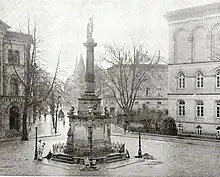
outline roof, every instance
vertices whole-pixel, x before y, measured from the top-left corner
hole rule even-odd
[[[202,5],[193,7],[186,8],[174,11],[167,12],[164,16],[168,21],[168,22],[172,22],[174,21],[190,19],[191,18],[202,17],[210,15],[220,14],[220,2],[216,2],[218,3],[206,4]]]
[[[33,42],[33,40],[32,35],[30,35],[22,33],[11,31],[7,31],[6,35],[5,36],[6,39],[11,40],[27,41]]]
[[[157,64],[153,67],[156,68],[161,68],[168,69],[168,65],[166,64]],[[138,63],[139,67],[144,67],[153,66],[153,64],[139,64]],[[112,67],[107,68],[107,70],[110,70],[115,68],[115,66],[110,66]],[[132,66],[132,64],[127,64],[126,63],[127,67]]]
[[[12,28],[10,26],[0,19],[0,24],[6,28],[9,29],[7,28]]]

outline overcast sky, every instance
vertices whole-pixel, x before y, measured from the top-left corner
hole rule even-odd
[[[39,36],[45,40],[40,46],[46,64],[46,68],[51,72],[54,71],[57,58],[59,51],[62,45],[62,52],[60,68],[62,72],[61,74],[62,78],[66,78],[72,74],[76,59],[82,53],[85,59],[85,50],[83,43],[86,39],[86,27],[89,17],[93,15],[94,17],[94,29],[93,36],[98,45],[95,49],[95,58],[98,59],[104,54],[103,45],[114,41],[117,43],[126,43],[130,42],[130,35],[134,36],[139,39],[141,38],[148,43],[146,43],[146,48],[150,53],[154,53],[156,50],[160,50],[162,56],[168,57],[168,26],[163,14],[168,11],[199,5],[207,4],[219,1],[220,0],[0,0],[0,18],[12,27],[11,30],[26,31],[27,27],[27,19],[29,14],[31,20],[36,19],[38,36]]]

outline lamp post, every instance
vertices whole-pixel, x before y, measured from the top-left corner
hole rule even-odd
[[[56,114],[55,127],[55,135],[57,132],[57,124],[58,112],[60,101],[61,96],[58,96],[58,100],[56,110]]]
[[[139,145],[138,152],[138,156],[135,156],[135,158],[142,158],[142,154],[141,145],[141,132],[140,131],[141,127],[139,127]]]
[[[36,131],[35,144],[35,153],[34,160],[37,160],[37,154],[38,156],[37,147],[37,131],[38,127],[35,127]]]

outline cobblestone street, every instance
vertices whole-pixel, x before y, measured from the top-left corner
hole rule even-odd
[[[46,143],[44,154],[45,156],[51,148],[54,143],[62,142],[66,142],[66,135],[68,128],[68,120],[64,127],[62,121],[58,122],[59,130],[55,136],[51,128],[51,121],[48,115],[47,120],[42,119],[36,123],[30,133],[30,141],[15,141],[1,142],[0,147],[0,175],[31,175],[35,176],[37,175],[44,176],[48,175],[57,176],[63,176],[67,175],[72,176],[90,176],[94,175],[99,176],[173,176],[220,176],[219,168],[220,152],[220,146],[219,142],[204,141],[181,139],[175,139],[167,137],[161,137],[142,135],[142,149],[143,153],[148,153],[156,158],[156,160],[149,160],[143,161],[133,158],[137,154],[138,140],[138,135],[128,133],[124,134],[122,129],[112,125],[112,141],[117,142],[122,142],[126,143],[126,147],[131,155],[130,159],[123,162],[119,162],[106,165],[99,165],[100,170],[96,172],[83,172],[79,170],[84,167],[81,165],[69,164],[53,161],[49,161],[45,159],[41,162],[33,160],[34,156],[35,141],[34,136],[35,126],[39,127],[39,139]]]

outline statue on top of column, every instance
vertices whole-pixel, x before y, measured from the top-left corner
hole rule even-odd
[[[93,27],[93,17],[90,17],[89,21],[87,25],[87,38],[88,38],[92,37]]]

